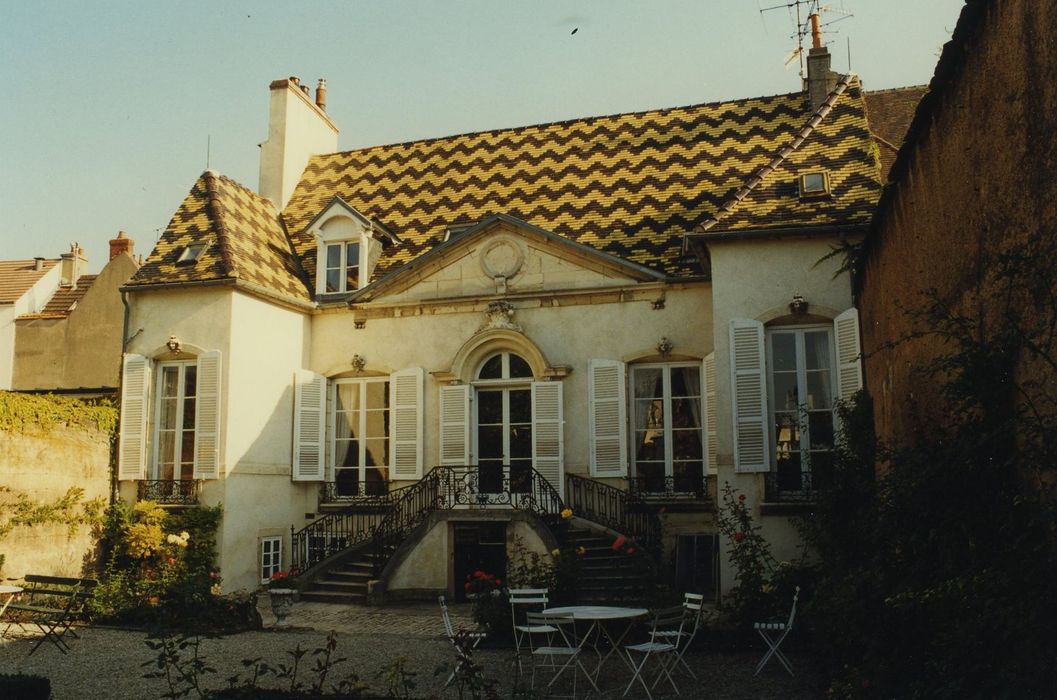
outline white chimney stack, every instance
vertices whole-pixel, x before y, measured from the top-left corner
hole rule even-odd
[[[270,85],[269,131],[267,140],[261,144],[260,177],[259,193],[270,199],[280,211],[286,206],[309,160],[312,155],[335,152],[337,148],[338,129],[325,112],[325,91],[322,106],[312,100],[308,86],[302,86],[298,77],[292,76],[287,79],[273,81]]]

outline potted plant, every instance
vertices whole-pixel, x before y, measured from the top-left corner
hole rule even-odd
[[[296,589],[290,587],[291,574],[287,571],[281,570],[274,573],[268,583],[268,589],[272,611],[276,617],[275,628],[286,628],[290,624],[285,620],[293,605]]]

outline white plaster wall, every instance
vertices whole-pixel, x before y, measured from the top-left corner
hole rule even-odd
[[[390,577],[388,590],[418,589],[448,590],[449,563],[451,551],[451,520],[440,520],[428,531],[417,545],[400,564]]]
[[[728,482],[746,496],[778,560],[793,560],[800,554],[800,541],[788,517],[777,515],[760,516],[759,509],[764,487],[763,475],[734,473],[729,325],[732,318],[751,318],[764,321],[788,314],[788,305],[794,294],[799,293],[810,303],[809,312],[831,317],[852,306],[850,283],[846,273],[834,278],[841,262],[837,257],[817,265],[831,250],[836,238],[733,241],[711,243],[714,336],[717,382],[717,439],[718,487]],[[733,582],[733,572],[726,554],[727,542],[721,542],[722,560],[722,590],[729,590]]]
[[[283,568],[289,567],[290,526],[300,528],[306,523],[305,514],[316,511],[318,483],[291,482],[293,394],[294,371],[303,367],[309,341],[310,322],[307,315],[237,292],[232,294],[229,357],[226,363],[228,399],[225,451],[226,477],[217,485],[222,487],[225,514],[219,550],[225,590],[256,587],[259,583],[259,536],[281,533],[283,537]]]
[[[653,294],[641,300],[543,307],[539,299],[515,301],[514,322],[522,326],[527,337],[537,344],[551,365],[570,365],[572,373],[563,380],[566,472],[587,474],[589,465],[588,410],[588,362],[594,358],[626,360],[643,355],[657,354],[655,348],[663,336],[672,340],[675,355],[701,357],[712,351],[711,296],[707,283],[667,289],[664,309],[652,309]],[[371,318],[362,329],[355,329],[352,312],[328,313],[313,317],[313,341],[309,367],[328,376],[353,369],[349,361],[355,353],[367,358],[366,370],[387,373],[416,365],[430,372],[449,370],[457,352],[487,321],[482,303],[478,310],[444,313],[410,308],[401,311],[412,315],[392,318]],[[427,373],[425,396],[425,470],[439,463],[438,422],[439,383]]]
[[[12,304],[0,304],[0,390],[10,390],[13,385],[16,325],[14,320],[21,315],[40,311],[57,290],[61,280],[61,265],[56,264],[43,275],[18,299]]]

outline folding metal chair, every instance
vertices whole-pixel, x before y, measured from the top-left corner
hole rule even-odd
[[[772,657],[776,657],[791,675],[795,675],[788,659],[779,647],[789,633],[793,628],[800,588],[798,585],[795,590],[792,607],[787,622],[776,621],[755,623],[754,628],[764,640],[768,646],[768,650],[757,665],[754,675],[758,675],[761,670]]]
[[[445,684],[445,689],[452,684],[456,676],[462,669],[467,660],[463,658],[463,651],[459,646],[459,641],[456,630],[452,622],[444,596],[439,596],[438,601],[441,609],[446,635],[456,651],[457,661]],[[475,630],[458,630],[464,638],[471,641],[470,651],[474,650],[487,635],[485,631]]]
[[[627,695],[637,679],[646,692],[648,698],[652,699],[651,688],[656,686],[661,678],[666,678],[677,694],[681,694],[671,674],[671,670],[678,663],[678,640],[682,638],[683,627],[685,618],[683,605],[654,611],[649,636],[649,641],[624,647],[630,658],[633,652],[642,654],[642,661],[633,666],[634,675],[622,695]],[[652,684],[648,686],[643,678],[643,672],[648,661],[652,656],[658,660],[658,673]]]
[[[683,611],[684,619],[682,627],[678,630],[661,630],[656,633],[660,641],[665,641],[673,643],[678,647],[675,663],[683,668],[693,679],[697,679],[696,675],[684,659],[684,655],[692,643],[699,629],[703,611],[703,595],[694,593],[684,593]]]
[[[559,630],[555,626],[548,624],[528,624],[524,614],[520,615],[518,609],[531,606],[539,609],[525,612],[540,612],[548,606],[548,588],[524,588],[508,590],[511,609],[512,625],[515,645],[516,661],[519,673],[523,673],[522,656],[522,649],[528,635],[537,634],[552,635]]]
[[[545,688],[549,691],[567,669],[573,666],[573,679],[572,698],[577,698],[577,670],[581,671],[596,692],[600,692],[598,687],[580,660],[580,655],[587,636],[583,636],[578,642],[571,640],[565,628],[575,622],[573,616],[565,615],[560,616],[541,613],[527,612],[525,625],[537,628],[550,627],[555,631],[547,634],[546,643],[537,645],[537,637],[532,634],[527,635],[533,663],[531,686],[534,690],[537,667],[541,666],[555,672]]]

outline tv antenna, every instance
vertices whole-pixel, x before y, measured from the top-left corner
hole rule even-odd
[[[813,34],[816,30],[820,32],[826,27],[852,17],[852,13],[845,11],[843,5],[843,0],[839,0],[840,7],[829,4],[823,4],[822,0],[790,0],[782,4],[760,8],[760,14],[767,12],[783,9],[787,9],[791,21],[795,22],[795,31],[788,37],[795,40],[795,45],[785,59],[785,66],[789,65],[795,60],[799,60],[800,78],[805,77],[804,54],[804,47],[805,39]],[[822,19],[825,13],[840,15],[835,19],[826,21]],[[834,33],[832,29],[827,33]],[[817,20],[811,19],[817,16]]]

